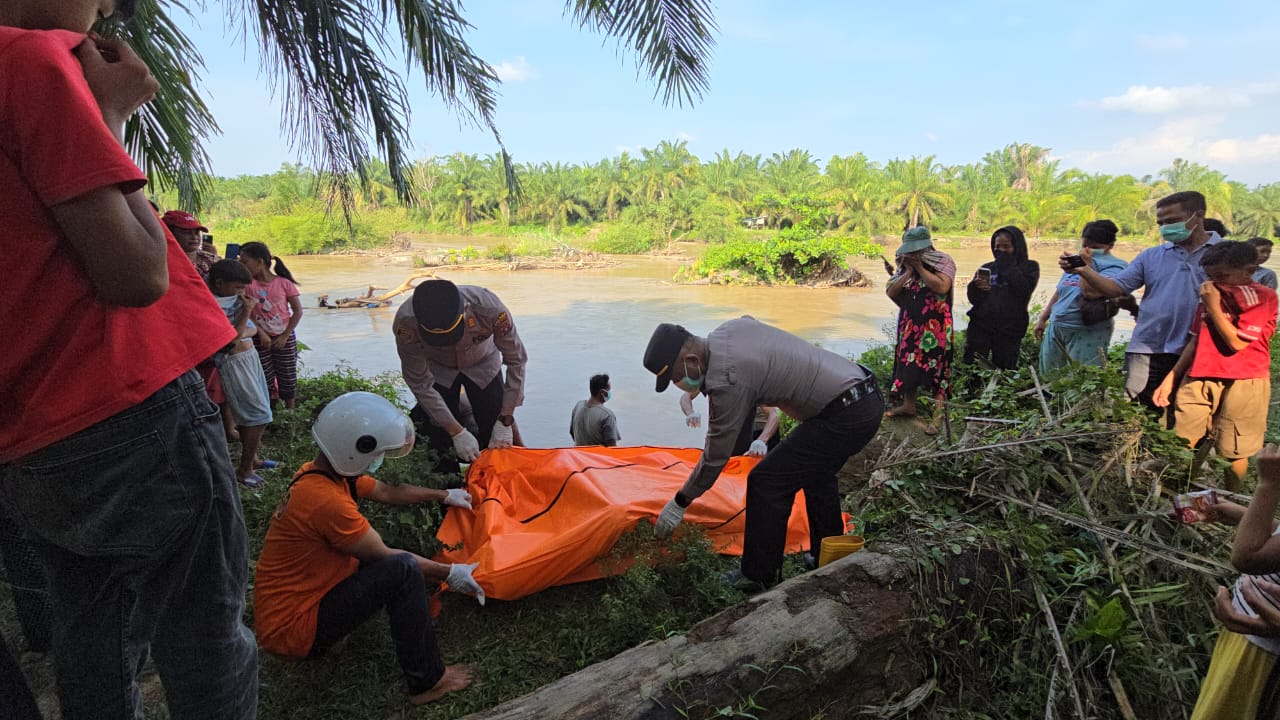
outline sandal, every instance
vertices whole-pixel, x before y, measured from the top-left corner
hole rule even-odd
[[[266,484],[266,480],[255,473],[250,473],[249,475],[239,478],[238,477],[238,482],[245,487],[251,489],[256,489],[260,488]]]
[[[255,469],[270,470],[276,469],[282,464],[278,461],[267,459],[260,459],[255,462]]]

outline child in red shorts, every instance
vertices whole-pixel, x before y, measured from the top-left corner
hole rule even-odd
[[[1248,460],[1262,448],[1270,397],[1270,342],[1276,326],[1278,304],[1276,292],[1251,280],[1258,263],[1255,248],[1243,242],[1222,242],[1206,249],[1200,261],[1209,279],[1200,286],[1201,309],[1190,329],[1191,337],[1174,368],[1152,395],[1156,406],[1167,406],[1172,398],[1175,408],[1174,431],[1193,446],[1208,434],[1213,438],[1218,455],[1231,461],[1231,472],[1226,475],[1226,487],[1238,491],[1248,466]],[[1183,379],[1174,396],[1174,389],[1179,377]]]

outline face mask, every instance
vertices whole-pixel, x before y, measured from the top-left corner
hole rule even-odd
[[[1176,244],[1184,242],[1190,238],[1192,233],[1191,229],[1187,225],[1187,221],[1165,224],[1158,227],[1163,240]]]
[[[702,377],[695,379],[690,377],[688,373],[688,366],[686,360],[684,370],[685,374],[684,378],[680,381],[675,382],[676,386],[687,393],[693,393],[699,390],[703,382]]]
[[[606,402],[610,400],[611,398],[611,391],[606,391],[603,398]]]
[[[382,465],[385,459],[385,455],[380,454],[368,467],[364,473],[369,474],[376,472]]]

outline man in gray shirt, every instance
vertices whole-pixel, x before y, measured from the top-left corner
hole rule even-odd
[[[580,401],[574,407],[571,415],[570,434],[576,446],[616,446],[620,439],[616,418],[612,411],[603,406],[611,397],[611,386],[608,374],[597,374],[590,378],[589,385],[591,395],[589,399]]]
[[[656,391],[663,392],[671,382],[684,392],[707,394],[709,407],[708,429],[704,454],[680,491],[664,506],[657,523],[658,536],[669,535],[682,519],[687,507],[713,485],[730,457],[745,419],[759,404],[775,406],[797,420],[800,424],[748,474],[746,524],[741,570],[726,578],[743,589],[756,589],[776,583],[780,574],[788,519],[797,491],[804,491],[810,530],[810,552],[816,557],[823,537],[840,535],[843,531],[836,475],[848,458],[862,449],[878,432],[885,405],[870,371],[837,354],[819,348],[798,337],[745,316],[724,323],[702,339],[678,325],[663,323],[653,332],[642,364],[656,376]]]

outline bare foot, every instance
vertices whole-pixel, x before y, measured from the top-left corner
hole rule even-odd
[[[444,674],[441,678],[431,689],[410,697],[410,703],[417,705],[430,703],[440,699],[451,692],[462,690],[470,685],[473,679],[473,670],[471,666],[463,664],[446,666]]]
[[[899,406],[894,408],[890,409],[885,412],[885,417],[914,417],[916,414],[914,410],[906,407],[907,406]]]

